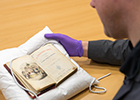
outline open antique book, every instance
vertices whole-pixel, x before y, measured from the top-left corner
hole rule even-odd
[[[46,44],[46,45],[33,52],[32,54],[23,56],[16,59],[12,61],[11,66],[14,74],[20,83],[26,88],[32,91],[37,94],[38,94],[42,91],[53,86],[56,86],[66,79],[69,76],[75,72],[76,72],[77,68],[71,61],[56,48],[51,44]],[[8,62],[4,65],[6,69],[10,69],[10,62]],[[30,95],[32,95],[31,93]]]

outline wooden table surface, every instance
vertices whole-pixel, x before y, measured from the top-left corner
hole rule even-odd
[[[107,39],[114,40],[110,38],[109,38],[104,35],[104,32],[102,24],[99,18],[95,9],[90,6],[90,1],[92,0],[1,0],[0,3],[0,50],[6,49],[9,48],[17,47],[25,42],[34,35],[40,31],[46,26],[47,26],[55,33],[62,33],[68,35],[73,38],[75,39],[82,40],[92,40]],[[123,82],[124,75],[123,74],[119,72],[119,66],[113,66],[106,64],[101,64],[95,63],[90,61],[90,59],[82,57],[81,58],[77,57],[73,57],[74,60],[85,70],[92,76],[96,78],[98,78],[110,72],[112,72],[110,76],[106,78],[101,80],[99,84],[100,87],[105,87],[107,90],[107,92],[103,94],[94,94],[92,93],[87,89],[75,96],[75,97],[71,98],[71,100],[93,100],[91,99],[98,100],[112,100],[112,99],[119,89]],[[1,92],[0,93],[0,100],[5,100]]]

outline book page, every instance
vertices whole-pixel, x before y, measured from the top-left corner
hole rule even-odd
[[[18,74],[16,74],[18,72],[14,72],[15,74],[13,74],[17,77],[15,78],[19,78],[17,79],[21,82],[22,86],[23,84],[25,88],[32,91],[36,94],[39,92],[37,91],[29,84],[28,83],[25,79],[24,81],[24,78],[21,78],[23,77]]]
[[[57,49],[51,44],[48,44],[42,47],[38,50],[37,50],[32,54],[31,55],[39,64],[40,65],[44,67],[42,67],[56,82],[56,83],[60,82],[62,80],[76,70],[77,68],[70,60]]]
[[[19,75],[17,71],[16,73],[15,70],[12,70],[15,77],[16,77],[17,81],[19,84],[24,86],[25,88],[30,90],[34,92],[34,93],[38,93],[35,89],[34,91],[34,87],[33,89],[32,86],[25,80],[23,79],[25,78],[21,78],[23,77]],[[4,66],[7,70],[8,72],[9,70],[11,74],[10,67],[10,62],[6,62],[8,63],[4,64]],[[8,66],[8,69],[7,68]]]
[[[25,79],[27,83],[28,82],[36,91],[40,91],[49,86],[50,85],[51,85],[55,83],[45,71],[43,71],[43,69],[38,65],[37,64],[30,56],[26,55],[26,56],[21,57],[14,60],[13,60],[12,64],[12,68],[14,72],[23,78],[24,81]]]

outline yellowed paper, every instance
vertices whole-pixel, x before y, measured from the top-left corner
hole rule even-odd
[[[39,91],[46,87],[47,86],[48,86],[55,83],[45,71],[43,71],[43,69],[35,62],[34,61],[31,56],[26,55],[26,56],[21,57],[17,59],[12,62],[12,68],[14,71],[15,72],[19,74],[19,76],[22,76],[24,80],[26,80],[31,86],[32,84],[32,86],[35,90]]]
[[[54,81],[55,79],[56,83],[57,83],[63,79],[63,78],[67,76],[71,73],[76,69],[76,66],[66,57],[52,45],[50,44],[48,44],[44,46],[38,50],[37,50],[32,54],[31,55],[42,67],[51,77],[51,79],[52,77]]]

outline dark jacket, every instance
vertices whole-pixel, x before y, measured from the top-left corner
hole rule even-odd
[[[129,40],[118,40],[114,41],[104,40],[100,40],[98,41],[89,41],[88,52],[88,58],[89,58],[97,62],[103,63],[107,63],[115,65],[122,65],[130,53],[132,48],[131,44]]]
[[[125,77],[124,81],[122,86],[116,95],[113,100],[140,100],[140,65],[140,42],[137,44],[135,48],[133,48],[129,40],[118,40],[114,42],[106,40],[102,40],[100,41],[90,41],[89,44],[89,50],[88,52],[89,58],[98,62],[105,63],[107,63],[115,65],[122,65],[120,69],[121,72],[124,73]],[[97,50],[92,50],[95,48]]]
[[[122,86],[114,98],[114,100],[140,100],[140,41],[132,51],[122,66],[121,65],[120,71],[125,74],[125,77],[124,82]]]

